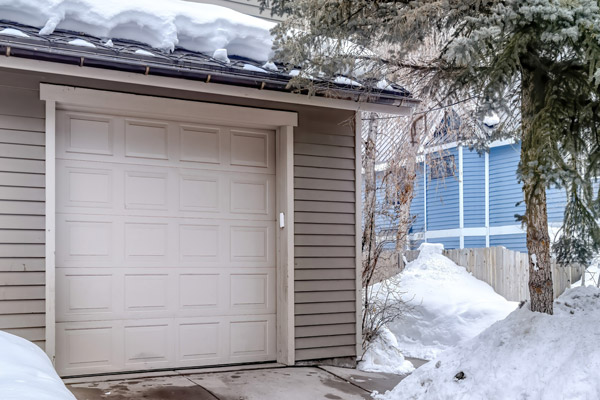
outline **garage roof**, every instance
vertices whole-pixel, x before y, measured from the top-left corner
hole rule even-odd
[[[109,42],[100,38],[85,34],[66,30],[56,30],[48,35],[40,35],[39,28],[8,21],[0,21],[0,51],[7,56],[138,73],[143,74],[187,79],[281,92],[291,92],[297,90],[289,84],[293,77],[291,73],[286,72],[283,65],[271,64],[267,67],[255,61],[238,56],[229,56],[229,63],[202,53],[176,47],[172,52],[160,51],[143,43],[129,40],[113,39]],[[351,83],[350,79],[343,78],[327,81],[319,79],[315,95],[320,96],[394,106],[407,105],[417,102],[408,91],[398,85],[390,85],[385,90],[371,89]]]

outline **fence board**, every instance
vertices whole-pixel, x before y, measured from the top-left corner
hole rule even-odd
[[[444,250],[443,254],[457,264],[465,267],[474,277],[487,283],[499,294],[511,301],[529,300],[528,282],[529,278],[528,267],[529,267],[528,254],[510,250],[503,247],[493,247],[489,248],[455,249]],[[576,265],[561,267],[554,259],[551,264],[553,277],[554,298],[558,297],[574,282],[578,281],[581,277],[583,270],[581,266]],[[414,251],[405,251],[404,256],[408,262],[415,260],[420,252]]]

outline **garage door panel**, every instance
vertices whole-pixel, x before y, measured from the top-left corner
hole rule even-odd
[[[229,127],[154,119],[130,118],[100,114],[57,111],[57,158],[77,160],[167,166],[200,169],[214,169],[216,165],[221,170],[244,172],[275,174],[275,131]]]
[[[57,146],[57,242],[56,263],[57,285],[57,364],[59,372],[66,375],[198,366],[275,360],[276,356],[275,324],[276,294],[275,132],[256,129],[234,128],[209,124],[72,112],[59,112]]]
[[[114,207],[113,199],[114,197],[114,170],[101,165],[80,167],[66,164],[59,160],[57,163],[57,174],[64,178],[57,181],[57,203],[62,206],[70,208],[79,208],[88,210],[91,208],[112,209],[105,212],[112,212]]]
[[[124,361],[126,369],[141,369],[164,368],[174,364],[174,342],[172,322],[168,320],[160,321],[145,320],[140,321],[125,323],[124,329]]]
[[[236,173],[222,171],[167,168],[153,166],[104,163],[91,163],[69,160],[58,160],[57,171],[60,177],[57,186],[57,212],[63,214],[119,215],[186,218],[248,219],[253,220],[274,220],[275,184],[275,175]]]
[[[224,162],[223,157],[223,150],[221,144],[222,140],[220,136],[224,136],[223,128],[211,126],[193,125],[179,125],[180,160],[195,163],[199,163],[220,164]]]
[[[125,149],[124,156],[129,157],[150,159],[169,160],[169,124],[165,122],[146,120],[141,120],[125,119],[124,123]]]
[[[112,315],[116,312],[115,305],[120,303],[115,296],[118,290],[115,286],[119,281],[110,270],[103,269],[95,271],[91,270],[79,273],[70,273],[63,271],[58,271],[57,292],[57,301],[58,309],[64,312],[56,318],[60,321],[70,314],[96,314],[100,313]]]
[[[80,322],[92,320],[119,320],[153,318],[208,316],[264,315],[276,312],[276,268],[258,268],[250,270],[246,268],[153,268],[149,269],[131,268],[108,268],[57,268],[57,313],[56,317],[58,322]]]
[[[149,223],[147,218],[139,217],[113,217],[102,215],[59,215],[57,219],[57,235],[62,238],[57,244],[56,263],[57,267],[83,268],[98,267],[185,267],[208,268],[212,267],[271,268],[276,266],[276,250],[275,245],[276,225],[274,221],[241,221],[173,219],[158,219],[161,223]]]
[[[275,320],[274,316],[257,317],[253,316],[242,318],[238,318],[231,320],[229,329],[230,333],[230,358],[236,362],[244,362],[254,360],[261,360],[265,361],[271,359],[274,355],[276,351],[275,338]]]
[[[108,115],[71,112],[59,112],[57,115],[57,157],[68,157],[68,155],[83,154],[110,157],[114,156],[115,131],[117,118]]]
[[[88,374],[119,370],[128,371],[215,365],[227,363],[268,361],[276,359],[276,344],[275,340],[276,328],[274,315],[266,316],[200,317],[173,319],[148,319],[141,321],[104,321],[57,323],[57,371],[62,375]]]
[[[56,369],[62,375],[70,375],[100,372],[117,368],[121,368],[122,340],[122,327],[119,322],[107,321],[95,321],[91,322],[62,324],[56,323],[56,342],[57,350]]]
[[[91,267],[105,265],[111,265],[114,263],[115,247],[115,236],[118,230],[115,223],[105,218],[101,219],[89,218],[57,218],[56,225],[58,241],[56,247],[56,261],[57,267],[81,265]]]

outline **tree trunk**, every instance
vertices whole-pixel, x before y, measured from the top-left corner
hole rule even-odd
[[[372,112],[369,116],[369,125],[368,136],[365,144],[365,148],[363,164],[365,172],[364,175],[364,196],[363,217],[364,229],[363,227],[362,249],[363,253],[367,252],[367,261],[371,260],[376,247],[375,225],[376,197],[376,173],[375,169],[376,157],[376,140],[378,125],[378,115]],[[362,272],[363,280],[364,285],[365,279],[369,274],[368,268],[370,268],[371,262],[367,262]]]
[[[553,286],[547,212],[546,195],[546,183],[542,169],[544,154],[542,139],[543,134],[533,123],[536,114],[545,101],[546,76],[537,69],[523,71],[522,77],[522,136],[520,169],[526,208],[524,219],[527,230],[527,244],[529,263],[529,287],[532,311],[553,314]]]

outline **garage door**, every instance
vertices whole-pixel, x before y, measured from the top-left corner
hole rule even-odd
[[[275,164],[273,131],[182,121],[156,120],[144,115],[110,115],[94,112],[57,111],[56,317],[57,369],[62,376],[92,373],[159,369],[266,361],[276,359],[275,326],[276,255],[275,246]]]

